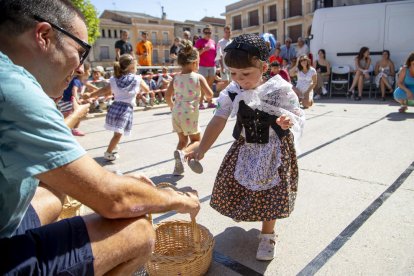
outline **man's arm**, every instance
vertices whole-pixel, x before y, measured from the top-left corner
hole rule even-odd
[[[160,190],[151,185],[152,184],[146,177],[122,176],[117,175],[106,170],[90,157],[87,155],[84,156],[68,164],[36,176],[39,180],[57,191],[64,193],[76,199],[91,208],[104,217],[113,219],[118,218],[127,218],[138,217],[150,213],[160,213],[172,210],[175,210],[181,213],[189,213],[193,216],[197,216],[200,206],[198,198],[194,192],[183,193],[170,190]]]

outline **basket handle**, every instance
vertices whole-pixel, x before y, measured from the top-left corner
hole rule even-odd
[[[193,231],[193,236],[197,251],[198,250],[200,250],[200,244],[201,239],[200,235],[200,231],[196,222],[196,220],[195,218],[191,218],[191,224]],[[178,191],[178,190],[175,186],[170,183],[166,182],[162,182],[156,185],[156,187],[160,189],[169,188],[174,189],[172,190]],[[152,214],[149,214],[149,219],[151,222],[152,224]]]

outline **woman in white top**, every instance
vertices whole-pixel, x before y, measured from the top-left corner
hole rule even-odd
[[[371,60],[369,50],[370,49],[366,47],[362,47],[359,52],[358,56],[356,56],[354,60],[355,62],[355,75],[351,86],[348,92],[348,96],[353,96],[355,101],[360,101],[362,96],[363,87],[364,81],[364,79],[368,79],[370,78],[369,69],[371,64]],[[358,94],[356,95],[354,90],[356,86],[358,89]]]
[[[307,108],[313,105],[313,90],[317,84],[317,73],[315,69],[311,65],[310,59],[305,55],[301,55],[298,59],[296,67],[292,68],[289,72],[291,76],[297,76],[297,81],[296,85],[293,89],[297,95],[304,108]]]
[[[387,49],[382,52],[382,57],[380,61],[377,62],[375,67],[375,71],[374,71],[376,76],[375,81],[377,87],[380,88],[382,101],[385,101],[385,94],[387,88],[390,92],[393,92],[393,88],[392,86],[394,83],[395,72],[395,68],[394,64],[390,58],[390,53]]]

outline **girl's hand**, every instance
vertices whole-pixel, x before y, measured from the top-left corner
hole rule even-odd
[[[74,110],[73,113],[76,117],[80,119],[85,117],[88,113],[89,112],[90,104],[89,103],[85,104],[79,104],[75,98],[73,98],[72,101]]]
[[[286,130],[293,126],[293,123],[292,123],[290,118],[286,115],[282,115],[276,119],[276,123],[284,130]]]
[[[86,100],[90,98],[91,97],[91,93],[87,92],[82,94],[82,98]]]
[[[198,147],[196,148],[192,151],[187,153],[184,157],[187,162],[192,159],[199,160],[203,159],[204,157],[204,152],[201,152]]]

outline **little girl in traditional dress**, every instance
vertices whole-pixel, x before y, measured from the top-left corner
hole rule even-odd
[[[267,71],[268,50],[263,39],[256,35],[250,34],[243,34],[234,39],[225,49],[225,62],[231,73],[232,81],[221,93],[218,100],[218,105],[214,116],[210,122],[198,147],[192,152],[186,155],[187,159],[202,159],[224,128],[228,118],[237,116],[236,124],[232,135],[236,140],[227,153],[221,165],[214,184],[210,205],[220,213],[237,221],[260,221],[262,225],[260,240],[257,252],[256,259],[261,260],[270,260],[274,259],[275,235],[274,231],[276,220],[288,217],[293,210],[298,184],[298,170],[295,144],[301,133],[304,123],[304,114],[299,105],[298,97],[292,89],[292,85],[277,75],[263,83],[262,74]]]

